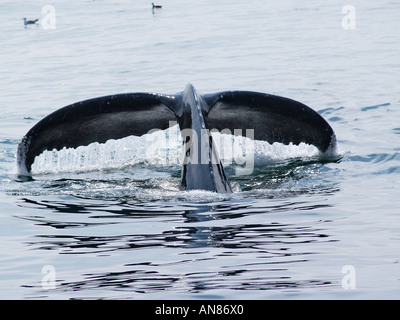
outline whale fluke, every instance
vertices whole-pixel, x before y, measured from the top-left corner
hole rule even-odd
[[[335,133],[328,123],[315,111],[302,103],[286,98],[262,93],[246,91],[228,91],[203,95],[198,94],[192,85],[188,84],[183,92],[172,95],[152,93],[131,93],[111,95],[78,102],[57,110],[44,118],[28,131],[19,144],[17,154],[17,162],[21,174],[29,175],[36,156],[47,150],[70,148],[89,145],[94,142],[103,143],[111,139],[120,139],[132,135],[141,136],[154,129],[167,129],[171,121],[178,121],[182,135],[184,146],[184,156],[182,170],[182,188],[187,190],[201,189],[219,192],[232,192],[218,155],[209,129],[230,130],[240,129],[244,132],[248,129],[254,129],[254,139],[275,142],[298,144],[302,142],[315,145],[321,152],[325,152],[336,143]],[[193,143],[196,138],[206,143],[196,143],[196,150]]]
[[[250,128],[254,129],[254,139],[261,140],[271,143],[278,142],[285,144],[293,143],[297,145],[302,142],[313,145],[323,152],[326,152],[331,146],[334,131],[328,123],[315,111],[309,107],[297,101],[284,97],[262,93],[245,91],[232,91],[203,96],[210,108],[205,115],[211,127],[220,130],[227,128],[233,130],[233,128],[244,130]]]

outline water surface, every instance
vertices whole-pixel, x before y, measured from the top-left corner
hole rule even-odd
[[[388,0],[381,2],[355,1],[356,29],[342,29],[342,4],[313,1],[303,5],[291,0],[284,3],[239,1],[165,2],[162,9],[152,13],[151,3],[118,1],[55,1],[56,29],[45,30],[40,26],[24,28],[21,18],[42,18],[43,3],[3,1],[0,10],[7,13],[1,21],[0,72],[1,101],[0,128],[0,297],[16,299],[69,299],[73,298],[138,299],[397,299],[400,291],[399,222],[400,127],[399,52],[400,7],[398,2]],[[103,158],[110,155],[102,149],[94,160],[66,170],[50,161],[36,163],[37,173],[29,180],[16,175],[15,153],[20,139],[35,123],[54,110],[77,101],[114,93],[131,92],[175,93],[183,90],[189,81],[201,92],[208,93],[234,89],[267,92],[298,100],[317,110],[332,126],[338,137],[338,159],[323,160],[306,148],[294,150],[277,147],[264,157],[260,154],[253,173],[245,176],[237,175],[231,165],[227,171],[235,191],[231,196],[200,191],[184,192],[179,190],[180,165],[161,165],[153,158],[138,162],[135,154],[116,163]],[[46,287],[44,270],[55,271],[55,288]],[[353,266],[354,286],[346,289],[346,270],[345,266]],[[116,142],[112,147],[124,157],[123,142]]]

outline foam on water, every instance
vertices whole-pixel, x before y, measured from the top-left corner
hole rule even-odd
[[[82,172],[115,169],[138,165],[139,164],[169,166],[181,166],[182,160],[182,141],[178,125],[164,130],[160,130],[140,137],[132,136],[117,140],[110,140],[103,144],[93,143],[88,146],[82,146],[75,149],[71,148],[65,148],[59,151],[46,151],[37,157],[32,167],[32,173],[37,174],[71,172]],[[275,143],[271,144],[265,141],[252,140],[246,137],[230,135],[213,132],[213,137],[218,153],[223,164],[236,166],[236,172],[250,173],[254,165],[262,165],[270,162],[296,158],[302,158],[317,157],[322,153],[314,146],[303,143],[299,145]],[[242,171],[243,166],[250,170]]]

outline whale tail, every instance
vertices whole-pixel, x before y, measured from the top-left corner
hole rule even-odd
[[[175,120],[174,113],[160,102],[157,94],[137,93],[135,94],[120,94],[101,97],[79,102],[69,105],[54,112],[44,118],[28,131],[20,143],[17,152],[17,159],[18,167],[21,173],[30,173],[32,165],[36,157],[46,150],[60,150],[64,148],[76,148],[80,146],[86,146],[94,142],[104,143],[111,139],[119,139],[133,135],[139,136],[145,134],[152,128],[158,128],[162,130],[168,128],[169,121]]]
[[[229,91],[204,96],[208,109],[206,112],[206,117],[211,127],[221,130],[224,128],[245,130],[250,128],[254,130],[254,139],[259,140],[266,141],[270,143],[279,142],[285,144],[293,143],[297,145],[301,142],[314,145],[322,152],[326,153],[331,149],[336,147],[336,139],[334,131],[324,118],[315,111],[309,107],[297,101],[284,97],[262,93],[246,91]]]
[[[106,96],[74,103],[58,110],[45,117],[29,130],[18,146],[17,161],[20,174],[30,174],[35,157],[47,150],[70,148],[89,145],[94,142],[103,143],[111,139],[120,139],[132,135],[141,136],[156,128],[162,130],[168,128],[170,121],[178,120],[181,130],[190,129],[209,140],[208,146],[199,155],[206,153],[209,163],[198,163],[190,161],[182,168],[182,185],[187,189],[206,189],[221,192],[229,192],[230,188],[226,178],[222,164],[218,160],[209,130],[202,131],[201,129],[228,129],[232,132],[236,129],[254,129],[254,139],[267,141],[271,143],[276,142],[298,144],[302,142],[315,145],[321,152],[327,152],[336,145],[335,133],[328,123],[316,112],[304,104],[287,98],[261,93],[245,91],[229,91],[213,94],[201,95],[189,84],[183,92],[173,95],[167,95],[152,93],[131,93]],[[207,183],[211,178],[213,187],[208,187]],[[193,154],[186,154],[184,158],[193,157]]]

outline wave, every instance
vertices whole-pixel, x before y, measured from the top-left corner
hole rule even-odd
[[[371,163],[377,164],[378,163],[384,163],[392,161],[400,161],[400,155],[399,151],[394,153],[376,153],[370,154],[363,156],[359,155],[351,156],[348,158],[352,161],[357,161]]]

